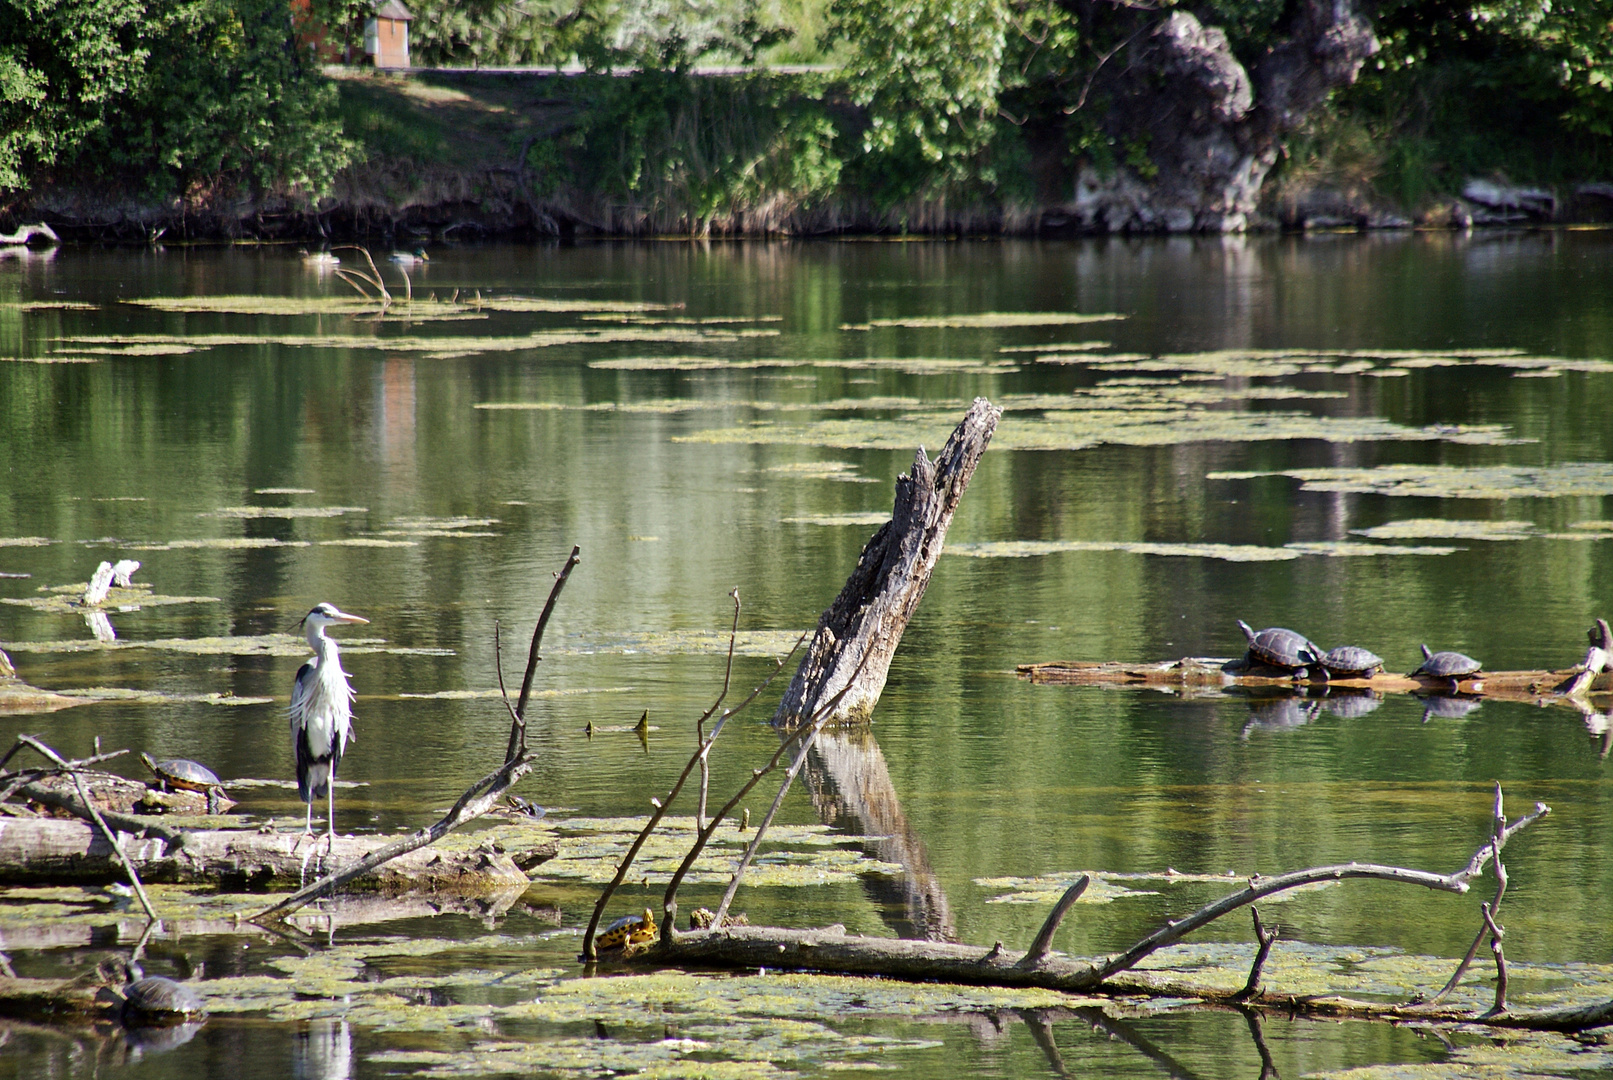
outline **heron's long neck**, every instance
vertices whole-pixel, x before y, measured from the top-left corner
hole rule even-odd
[[[317,658],[319,668],[333,667],[339,669],[338,651],[336,641],[325,636],[324,625],[314,624],[309,626],[306,632],[306,638]]]

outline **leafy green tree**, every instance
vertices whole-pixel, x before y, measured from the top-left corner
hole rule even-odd
[[[853,100],[868,112],[862,142],[864,153],[887,157],[947,177],[955,176],[991,139],[994,128],[1009,12],[1004,0],[832,0],[830,34],[849,46],[844,78]]]
[[[70,155],[118,109],[144,77],[148,49],[140,34],[143,5],[139,0],[0,0],[0,190],[22,188],[33,171],[51,166],[64,154]]]
[[[336,173],[352,159],[353,145],[343,137],[336,113],[336,89],[311,65],[311,59],[294,45],[289,10],[283,0],[170,0],[148,8],[145,37],[153,54],[164,58],[93,142],[96,157],[125,172],[142,176],[152,194],[198,193],[242,182],[258,190],[283,189],[314,196],[328,190]]]

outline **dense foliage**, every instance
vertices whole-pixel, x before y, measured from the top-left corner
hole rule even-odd
[[[8,0],[0,5],[0,189],[17,188],[49,169],[119,181],[143,195],[164,197],[239,185],[314,194],[327,190],[334,175],[351,160],[353,148],[335,118],[336,93],[295,42],[286,0]]]
[[[1105,129],[1105,82],[1171,6],[1225,29],[1236,54],[1248,63],[1279,44],[1294,6],[1278,0],[1118,3],[1107,0],[413,0],[412,46],[416,63],[475,67],[573,63],[594,71],[640,69],[579,94],[568,126],[529,150],[527,163],[540,186],[559,177],[638,204],[679,204],[694,222],[778,195],[807,203],[838,194],[889,207],[914,198],[1015,199],[1034,193],[1031,176],[1060,190],[1077,161],[1149,173],[1148,146]],[[334,86],[321,75],[305,27],[324,26],[326,44],[351,56],[371,0],[309,0],[299,25],[287,0],[0,0],[0,191],[21,189],[43,177],[111,178],[144,196],[196,195],[237,187],[318,196],[359,153],[356,129],[344,134]],[[1348,158],[1362,183],[1406,204],[1457,189],[1465,176],[1501,172],[1520,182],[1600,178],[1613,164],[1613,11],[1608,0],[1382,0],[1374,18],[1383,49],[1357,85],[1291,140],[1290,170]],[[695,78],[693,65],[804,59],[830,62],[834,72],[804,77]]]

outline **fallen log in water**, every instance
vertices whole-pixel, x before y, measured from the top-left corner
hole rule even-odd
[[[1189,695],[1219,692],[1232,687],[1342,690],[1349,693],[1413,693],[1436,696],[1483,697],[1539,704],[1560,703],[1579,708],[1574,701],[1590,694],[1613,693],[1613,671],[1607,670],[1613,653],[1613,630],[1603,618],[1587,632],[1590,645],[1581,664],[1563,670],[1483,671],[1453,678],[1414,673],[1405,675],[1382,672],[1369,677],[1295,678],[1291,672],[1256,662],[1247,656],[1235,659],[1198,657],[1153,662],[1093,661],[1050,662],[1019,665],[1016,672],[1036,683],[1063,685],[1151,687]]]
[[[120,835],[125,855],[145,882],[173,884],[211,883],[230,890],[267,890],[297,887],[325,854],[326,840],[301,834],[231,829],[184,830],[181,835],[165,829],[170,835]],[[465,848],[424,848],[388,862],[357,883],[358,888],[390,894],[419,891],[474,895],[528,885],[525,870],[555,856],[558,843],[540,829],[511,825]],[[93,826],[80,820],[38,819],[0,819],[0,884],[108,884],[125,878],[109,843]],[[389,835],[336,836],[328,864],[346,864],[397,840]]]
[[[1337,690],[1359,692],[1459,695],[1546,704],[1560,697],[1566,705],[1571,687],[1584,671],[1583,666],[1560,670],[1482,672],[1472,677],[1447,678],[1382,673],[1368,678],[1298,679],[1238,660],[1188,657],[1180,660],[1139,663],[1116,661],[1049,662],[1019,665],[1016,672],[1035,683],[1061,685],[1150,687],[1187,693],[1217,693],[1229,687],[1253,687]],[[1595,694],[1613,693],[1613,674],[1605,671],[1592,679],[1585,691]]]

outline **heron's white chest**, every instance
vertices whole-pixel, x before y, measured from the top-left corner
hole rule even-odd
[[[316,656],[309,661],[310,675],[301,707],[292,718],[293,736],[304,739],[310,757],[317,760],[343,751],[351,738],[351,707],[353,693],[335,651],[331,650],[325,657]]]

